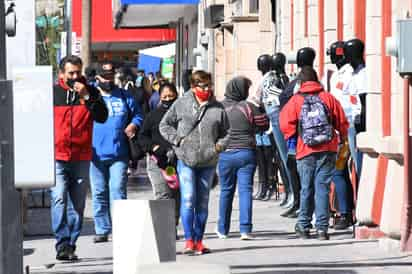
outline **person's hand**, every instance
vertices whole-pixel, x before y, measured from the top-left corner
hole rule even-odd
[[[75,82],[73,86],[73,90],[78,93],[81,98],[87,98],[89,97],[89,93],[87,89],[86,85],[80,82]]]
[[[133,123],[129,124],[125,129],[124,132],[127,136],[129,139],[133,138],[136,134],[138,127],[134,124]]]
[[[217,153],[220,153],[224,151],[222,150],[224,150],[222,145],[218,144],[215,144],[215,149]]]
[[[171,150],[168,150],[166,154],[168,161],[169,164],[174,164],[172,163],[176,162],[176,155],[173,149],[169,149]]]

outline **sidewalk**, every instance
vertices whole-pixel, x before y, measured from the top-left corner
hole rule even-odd
[[[205,243],[212,249],[213,253],[201,256],[186,256],[179,253],[183,248],[183,240],[178,240],[177,245],[177,262],[196,262],[231,265],[232,273],[265,274],[336,274],[340,273],[347,274],[412,274],[412,257],[396,251],[390,253],[383,251],[376,240],[356,241],[351,237],[351,231],[337,232],[331,230],[331,241],[305,240],[297,239],[293,231],[295,219],[286,219],[279,216],[282,210],[278,206],[279,202],[272,200],[268,202],[254,202],[254,229],[256,237],[253,241],[240,241],[238,231],[238,204],[235,200],[232,224],[233,232],[227,240],[219,240],[213,232],[215,228],[219,193],[217,188],[211,192],[209,223],[208,221]],[[86,220],[83,233],[79,240],[77,253],[81,261],[74,263],[60,263],[55,260],[54,241],[53,237],[33,238],[26,238],[24,242],[24,265],[30,266],[30,273],[78,274],[82,273],[105,274],[112,274],[112,243],[95,244],[92,242],[94,233],[90,198],[86,210]],[[148,183],[139,183],[132,179],[129,185],[129,199],[148,199],[152,197],[151,188]]]

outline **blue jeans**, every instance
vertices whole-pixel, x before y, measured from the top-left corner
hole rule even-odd
[[[77,240],[81,232],[83,221],[83,216],[88,184],[89,186],[89,173],[90,161],[75,161],[71,162],[61,161],[56,161],[55,165],[56,171],[56,185],[51,189],[51,216],[52,228],[57,242],[55,246],[57,251],[66,246],[71,246],[75,248]]]
[[[256,152],[251,149],[238,149],[221,153],[219,158],[218,169],[219,173],[220,189],[219,217],[218,222],[218,231],[222,234],[227,235],[230,230],[231,217],[233,200],[236,188],[236,184],[238,183],[239,202],[239,213],[240,233],[249,233],[252,229],[252,203],[253,179],[256,168]]]
[[[277,150],[278,151],[282,166],[284,173],[285,178],[281,178],[288,181],[284,182],[287,186],[291,188],[292,192],[293,192],[292,176],[287,164],[288,158],[288,150],[287,143],[282,132],[281,133],[279,122],[279,116],[280,112],[279,107],[275,106],[270,106],[266,105],[265,108],[267,114],[271,122],[272,128],[272,134],[273,134]]]
[[[215,166],[209,167],[192,167],[188,166],[182,161],[178,159],[177,166],[177,170],[180,184],[181,202],[181,218],[184,230],[184,235],[186,240],[202,241],[208,217],[208,212],[209,194],[216,168]]]
[[[330,214],[329,209],[329,201],[330,185],[335,169],[336,157],[336,153],[330,152],[322,152],[320,153],[314,153],[304,158],[297,161],[297,166],[300,177],[301,186],[300,199],[300,210],[298,218],[298,224],[303,229],[309,229],[312,218],[313,212],[315,209],[316,225],[317,230],[328,231]]]
[[[338,170],[336,169],[334,173],[332,181],[334,182],[337,196],[339,213],[344,214],[346,214],[350,212],[348,202],[349,204],[348,197],[348,193],[347,189],[350,182],[347,181],[345,174],[346,170]]]
[[[91,184],[95,230],[96,234],[102,235],[106,235],[110,234],[112,229],[111,216],[111,208],[114,200],[121,200],[127,198],[127,174],[128,162],[125,158],[121,160],[106,160],[105,161],[93,160],[91,164],[90,171]]]
[[[363,157],[363,153],[361,152],[357,149],[356,138],[357,133],[355,128],[354,125],[351,125],[348,130],[348,136],[349,146],[352,158],[354,161],[357,176],[358,180],[360,179],[362,168]]]

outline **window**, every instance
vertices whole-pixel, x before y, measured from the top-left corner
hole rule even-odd
[[[259,0],[249,0],[249,13],[253,14],[257,14],[259,11]]]

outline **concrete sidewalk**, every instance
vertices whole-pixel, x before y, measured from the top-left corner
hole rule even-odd
[[[387,252],[380,248],[377,240],[358,241],[352,240],[351,231],[337,232],[331,230],[331,241],[319,241],[315,239],[306,240],[296,239],[293,229],[295,220],[278,217],[282,210],[278,206],[279,202],[272,200],[268,202],[254,202],[254,234],[256,238],[251,241],[239,241],[238,224],[238,205],[236,199],[234,206],[232,225],[232,233],[228,239],[224,240],[218,239],[214,233],[217,218],[218,198],[219,192],[217,187],[211,194],[209,219],[205,241],[206,245],[212,249],[212,253],[201,256],[185,256],[180,253],[184,244],[182,240],[177,242],[178,253],[177,262],[195,262],[230,265],[233,273],[264,274],[292,273],[321,274],[333,274],[337,273],[352,274],[391,274],[395,273],[403,274],[412,273],[412,257],[401,253],[397,251]],[[53,237],[33,238],[26,238],[24,244],[24,264],[30,267],[30,273],[78,274],[83,273],[106,274],[112,273],[112,243],[93,244],[93,224],[90,198],[87,204],[84,232],[78,243],[78,254],[81,261],[74,263],[60,263],[55,261],[54,242]],[[129,190],[129,199],[148,199],[152,197],[151,188],[149,184],[131,180]]]

